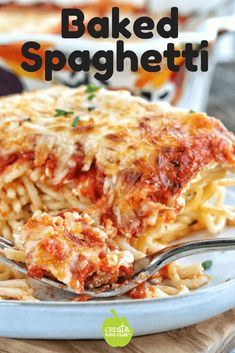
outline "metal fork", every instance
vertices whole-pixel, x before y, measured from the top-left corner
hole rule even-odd
[[[79,295],[84,294],[94,298],[105,298],[123,295],[140,284],[146,281],[164,266],[171,262],[187,256],[212,251],[231,250],[235,250],[235,239],[227,238],[222,238],[220,239],[210,239],[187,242],[169,246],[151,255],[142,258],[134,262],[134,272],[132,278],[122,278],[124,284],[110,286],[106,285],[90,290],[85,290],[81,293],[78,293],[73,289],[56,280],[46,277],[40,278],[42,279],[34,278],[45,284],[56,288]],[[0,255],[0,261],[18,271],[27,275],[27,271],[26,267],[23,263],[19,263],[12,260],[7,259],[4,255]],[[0,237],[0,248],[14,248],[13,243]]]

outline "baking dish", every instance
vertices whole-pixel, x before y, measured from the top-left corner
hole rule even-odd
[[[54,73],[52,82],[45,82],[43,69],[33,74],[25,71],[19,66],[23,60],[20,52],[23,42],[30,40],[36,40],[42,44],[41,55],[47,49],[58,49],[68,55],[72,50],[89,50],[92,56],[98,49],[108,50],[115,46],[111,40],[94,40],[85,36],[77,40],[62,39],[55,24],[54,19],[46,23],[53,23],[53,30],[49,30],[44,26],[44,30],[31,33],[16,32],[0,34],[0,95],[6,95],[12,93],[18,93],[25,89],[33,89],[60,83],[73,87],[90,82],[114,89],[123,88],[152,100],[160,99],[181,107],[185,107],[195,110],[201,110],[205,109],[211,79],[215,63],[214,54],[219,33],[234,30],[234,16],[207,19],[203,21],[192,31],[181,31],[178,39],[174,41],[177,46],[182,47],[188,42],[192,42],[196,46],[200,46],[201,40],[209,40],[209,69],[207,73],[203,73],[199,70],[195,73],[187,72],[182,58],[177,58],[177,62],[180,66],[180,71],[171,73],[163,63],[161,72],[155,73],[149,73],[140,68],[137,72],[130,72],[129,61],[126,61],[125,72],[115,72],[109,81],[97,82],[94,78],[95,69],[92,69],[88,72],[73,72],[66,68],[62,71]],[[159,37],[151,40],[126,41],[125,47],[134,51],[138,57],[147,49],[164,50],[167,42]],[[147,2],[139,1],[137,5],[143,11],[144,6],[148,6],[154,14],[158,13],[165,14],[173,2],[167,0],[162,7],[162,2],[151,0]],[[179,6],[181,17],[187,18],[187,29],[189,23],[190,15],[194,20],[196,8],[190,5],[188,1],[173,1],[175,5]],[[225,2],[224,1],[209,1],[205,4],[201,0],[199,7],[202,15],[209,14],[211,7]],[[53,4],[63,6],[63,1],[44,1],[44,5]],[[69,1],[73,6],[86,3],[79,1]],[[20,1],[20,6],[24,6],[25,1]],[[55,9],[53,6],[53,14]]]

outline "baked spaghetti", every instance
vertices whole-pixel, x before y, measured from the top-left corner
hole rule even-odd
[[[169,243],[198,229],[206,229],[213,234],[219,232],[228,222],[233,223],[235,218],[235,208],[224,205],[225,187],[235,184],[235,179],[226,177],[227,172],[233,172],[235,163],[235,137],[219,121],[202,113],[196,113],[178,109],[163,103],[150,103],[140,98],[131,96],[127,91],[109,91],[90,85],[77,89],[59,87],[7,97],[0,100],[1,125],[0,130],[0,233],[6,238],[16,241],[17,249],[4,251],[7,256],[20,261],[26,261],[30,274],[41,277],[46,270],[60,280],[80,291],[84,288],[97,286],[98,283],[114,283],[119,276],[126,272],[131,273],[133,261],[141,256],[155,252]],[[154,287],[144,288],[144,296],[162,296],[180,293],[199,287],[209,281],[200,264],[184,267],[174,263],[161,271],[154,279]],[[78,268],[82,262],[81,267],[73,277],[74,267]],[[64,256],[60,263],[57,255]],[[142,297],[138,294],[131,294],[135,297]]]

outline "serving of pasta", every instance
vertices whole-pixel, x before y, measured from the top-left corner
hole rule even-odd
[[[174,241],[195,231],[205,229],[214,234],[218,233],[228,224],[233,224],[235,219],[235,208],[224,204],[226,187],[235,185],[235,178],[231,177],[235,166],[235,137],[219,121],[204,114],[175,108],[163,103],[150,103],[140,98],[131,96],[128,91],[110,91],[91,85],[74,89],[59,86],[44,90],[10,96],[0,99],[0,234],[15,243],[15,249],[3,249],[4,255],[13,260],[26,263],[29,276],[39,278],[47,274],[75,289],[79,295],[85,288],[94,288],[104,284],[115,286],[123,275],[132,275],[134,260],[157,251]],[[209,279],[200,263],[184,266],[176,262],[164,267],[150,281],[131,291],[128,295],[133,298],[154,298],[182,294],[208,283]],[[35,296],[26,279],[4,265],[0,265],[0,299],[32,300]]]

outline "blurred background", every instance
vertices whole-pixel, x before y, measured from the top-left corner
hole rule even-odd
[[[181,107],[185,107],[196,111],[205,110],[211,115],[221,118],[227,127],[235,131],[235,6],[235,0],[199,0],[195,1],[185,0],[50,0],[20,0],[16,1],[0,0],[0,96],[11,94],[60,83],[73,87],[91,82],[113,89],[123,88],[128,89],[133,93],[154,101],[160,99]],[[47,84],[44,80],[43,69],[36,73],[32,74],[27,73],[21,69],[20,64],[23,60],[20,52],[22,44],[27,40],[37,39],[42,45],[42,52],[47,49],[59,49],[68,54],[73,49],[88,49],[93,53],[98,44],[109,50],[110,41],[98,42],[86,36],[74,41],[67,47],[67,42],[60,37],[60,11],[63,6],[70,7],[78,7],[85,11],[87,21],[94,16],[110,15],[110,9],[114,6],[120,6],[122,15],[134,19],[145,14],[156,19],[169,14],[171,6],[178,6],[180,17],[180,34],[177,46],[181,49],[187,41],[193,42],[196,48],[202,39],[208,39],[210,56],[209,71],[205,73],[197,72],[193,74],[185,71],[183,58],[177,58],[180,69],[178,73],[171,73],[163,61],[161,73],[147,73],[140,68],[137,73],[132,73],[128,67],[124,73],[115,72],[112,78],[105,82],[98,82],[94,80],[95,68],[88,73],[72,72],[67,68],[61,72],[55,74],[52,82]],[[161,41],[157,37],[149,43],[149,48],[161,50]],[[131,44],[138,55],[141,55],[142,41],[138,40]]]

